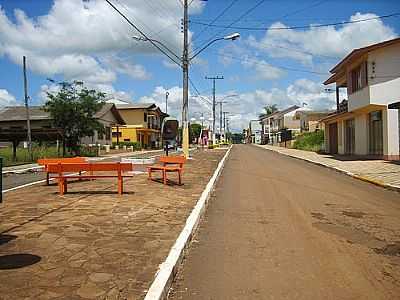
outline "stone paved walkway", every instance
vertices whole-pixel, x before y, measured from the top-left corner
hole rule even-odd
[[[150,285],[159,266],[164,260],[184,225],[187,218],[225,151],[195,151],[192,160],[188,161],[183,177],[184,186],[165,186],[157,182],[148,182],[146,174],[138,175],[125,181],[126,194],[118,197],[116,180],[110,179],[69,183],[69,193],[62,197],[57,194],[57,185],[47,186],[39,185],[7,193],[3,203],[0,208],[0,299],[141,299]]]
[[[345,173],[374,183],[380,185],[396,189],[400,191],[400,164],[393,162],[381,160],[352,160],[347,157],[343,157],[341,158],[336,156],[319,154],[314,152],[267,145],[255,145],[265,149],[277,152],[282,154],[316,163],[328,167],[332,168]]]

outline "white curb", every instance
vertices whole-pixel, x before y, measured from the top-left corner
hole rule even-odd
[[[200,220],[205,211],[206,206],[212,191],[220,175],[224,165],[232,147],[231,146],[219,163],[214,173],[200,197],[196,205],[187,219],[183,229],[169,253],[165,261],[160,266],[155,278],[148,291],[144,299],[147,300],[160,300],[165,299],[167,295],[178,267],[183,257],[184,250],[188,245],[192,237],[198,226]]]

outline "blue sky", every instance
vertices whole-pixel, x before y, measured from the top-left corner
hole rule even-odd
[[[276,104],[281,108],[295,104],[307,103],[307,107],[315,109],[328,109],[334,105],[334,96],[325,92],[322,83],[328,76],[328,70],[353,49],[396,37],[400,34],[400,16],[337,26],[284,30],[271,29],[275,27],[304,26],[367,19],[400,12],[400,1],[350,1],[334,0],[322,1],[220,0],[196,1],[191,4],[190,25],[192,51],[197,49],[213,36],[220,36],[239,31],[242,37],[237,41],[219,41],[206,50],[192,63],[190,75],[194,84],[204,97],[210,99],[212,82],[203,78],[207,76],[224,75],[224,80],[217,81],[217,99],[233,93],[238,96],[228,98],[223,110],[231,112],[231,126],[238,131],[247,124],[248,120],[255,118],[265,105]],[[61,80],[82,80],[91,87],[107,92],[109,97],[136,102],[155,102],[164,108],[164,95],[167,90],[170,94],[168,111],[180,117],[182,76],[180,70],[148,43],[135,41],[130,37],[138,34],[102,0],[0,0],[0,106],[20,104],[23,97],[22,66],[22,56],[26,54],[28,63],[29,93],[33,104],[43,103],[47,91],[56,91],[58,87],[49,83],[46,78]],[[182,16],[182,7],[178,0],[113,0],[114,4],[148,35],[168,45],[177,55],[181,55],[182,35],[180,31],[180,20]],[[210,106],[207,100],[196,97],[196,92],[191,87],[190,112],[192,118],[198,118],[200,112],[210,116]],[[225,10],[224,14],[211,25],[225,26],[237,21],[231,26],[266,28],[262,30],[227,29],[203,25],[209,24]],[[239,17],[248,11],[247,15],[238,21]]]

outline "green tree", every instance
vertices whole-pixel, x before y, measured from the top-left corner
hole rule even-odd
[[[195,138],[197,142],[199,137],[200,137],[201,131],[201,125],[196,123],[192,123],[194,124],[190,124],[190,139],[192,142]]]
[[[79,155],[80,145],[80,140],[84,137],[89,136],[93,136],[95,131],[104,133],[104,126],[95,118],[95,114],[102,108],[105,103],[105,94],[84,86],[83,82],[75,81],[71,83],[67,82],[62,82],[60,91],[53,93],[47,93],[48,99],[44,106],[45,110],[49,112],[52,118],[54,127],[59,128],[63,130],[63,155],[65,155],[65,147],[76,155]]]
[[[264,107],[264,112],[259,115],[260,118],[263,118],[261,117],[266,116],[271,114],[277,111],[278,111],[277,105],[275,104],[271,104],[273,105],[268,105]]]

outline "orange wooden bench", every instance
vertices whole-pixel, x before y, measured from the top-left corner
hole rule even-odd
[[[161,156],[159,160],[160,164],[162,165],[156,165],[150,166],[146,169],[148,169],[148,177],[150,181],[152,178],[152,172],[157,171],[161,171],[162,173],[163,179],[163,183],[167,185],[167,173],[172,172],[178,173],[179,181],[179,185],[183,184],[182,183],[182,178],[183,166],[187,159],[183,156]]]
[[[131,176],[123,175],[123,172],[129,171],[133,171],[133,166],[131,163],[109,162],[105,162],[101,163],[66,163],[48,164],[48,168],[49,172],[58,174],[57,178],[58,180],[59,190],[60,196],[67,192],[67,179],[84,179],[107,178],[118,178],[118,194],[122,195],[123,191],[123,177],[133,177]],[[100,171],[116,171],[118,175],[93,175],[93,172],[98,172]],[[81,171],[87,171],[91,175],[77,175],[63,174],[65,173],[78,172]]]
[[[49,164],[68,163],[84,163],[86,162],[86,158],[84,157],[72,157],[70,158],[48,158],[38,159],[37,163],[40,165],[44,166],[44,167],[46,174],[46,184],[49,185],[50,177],[50,173],[52,173],[48,171],[48,166]],[[81,171],[79,171],[80,176],[81,175]]]

